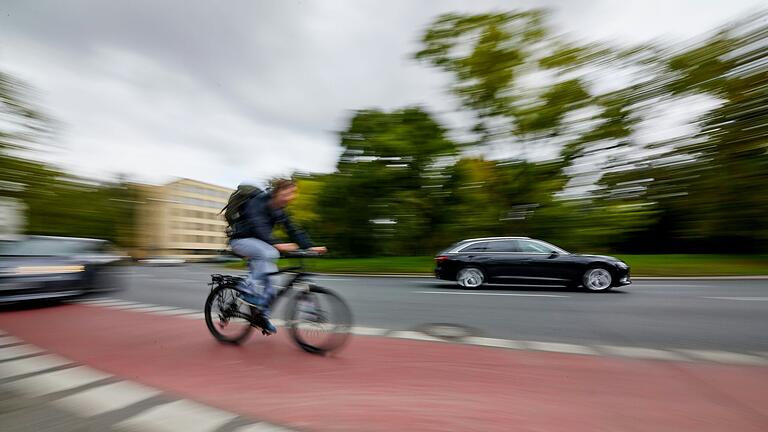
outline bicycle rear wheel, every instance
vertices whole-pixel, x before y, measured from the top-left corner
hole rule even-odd
[[[213,289],[206,300],[204,312],[206,324],[210,332],[219,342],[231,344],[239,344],[249,336],[253,328],[251,323],[256,312],[254,308],[238,300],[237,296],[238,291],[230,285],[223,285]]]
[[[349,308],[342,298],[332,291],[321,287],[311,286],[310,292],[302,292],[294,296],[288,305],[289,321],[289,333],[296,343],[305,351],[315,354],[321,354],[341,349],[348,340],[352,326],[352,315]]]

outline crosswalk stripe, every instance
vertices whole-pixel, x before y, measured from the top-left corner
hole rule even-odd
[[[71,362],[61,357],[50,354],[41,356],[33,357],[5,362],[0,363],[0,378],[8,378],[33,373],[39,372],[62,366],[71,365]]]
[[[390,332],[390,330],[378,328],[366,327],[352,327],[352,333],[356,335],[371,336],[381,336],[385,335]]]
[[[249,425],[238,428],[233,431],[235,432],[291,432],[291,430],[278,426],[267,423],[257,423],[255,424]]]
[[[196,432],[208,432],[213,431],[235,418],[234,414],[216,409],[187,400],[180,400],[151,408],[114,425],[112,429],[126,431],[149,431],[156,432],[173,431]]]
[[[77,367],[46,373],[26,378],[14,382],[10,385],[18,391],[30,397],[36,397],[71,389],[85,385],[111,377],[112,376],[84,366],[77,366]]]
[[[152,307],[138,308],[132,309],[133,312],[148,312],[146,313],[154,312],[167,311],[179,309],[180,308],[175,307],[165,306],[150,306]]]
[[[118,410],[139,402],[161,394],[160,391],[127,381],[122,381],[115,383],[109,384],[86,390],[63,398],[53,402],[57,406],[78,415],[87,417],[99,415],[108,412]]]
[[[14,344],[22,342],[19,339],[12,336],[0,336],[0,346]]]
[[[18,346],[15,346],[0,348],[0,360],[6,360],[36,354],[43,352],[43,350],[37,347],[29,345],[22,345]]]

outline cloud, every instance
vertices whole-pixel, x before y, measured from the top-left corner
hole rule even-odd
[[[545,6],[554,9],[554,22],[589,39],[619,34],[631,41],[668,33],[683,37],[699,33],[757,2],[694,2],[524,1],[513,4],[499,1],[311,1],[307,0],[210,2],[204,1],[26,1],[6,0],[0,7],[0,67],[15,73],[37,88],[48,111],[65,125],[58,136],[60,147],[44,157],[80,173],[104,177],[121,171],[149,181],[164,181],[170,176],[185,176],[231,186],[243,179],[261,179],[293,169],[330,172],[340,151],[336,132],[342,129],[354,109],[377,107],[388,109],[417,104],[426,105],[445,122],[455,126],[462,116],[449,115],[455,102],[444,92],[448,77],[408,58],[417,49],[420,32],[439,13]]]

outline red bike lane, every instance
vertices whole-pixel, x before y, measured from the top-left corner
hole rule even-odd
[[[454,344],[355,336],[343,352],[327,357],[313,356],[298,349],[283,332],[273,337],[255,335],[241,346],[220,345],[209,335],[204,321],[77,305],[0,313],[0,328],[35,345],[111,374],[226,410],[294,428],[318,431],[382,431],[397,430],[430,431],[724,431],[768,431],[768,368],[665,361],[656,361],[497,349]]]

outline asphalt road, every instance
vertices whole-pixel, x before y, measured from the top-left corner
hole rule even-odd
[[[353,311],[356,325],[401,330],[414,329],[429,323],[447,323],[470,327],[475,335],[509,339],[582,344],[598,344],[659,348],[677,348],[756,352],[768,352],[768,280],[636,280],[631,286],[603,294],[531,287],[492,286],[473,291],[459,289],[455,285],[427,278],[316,276],[317,283],[335,290],[347,300]],[[130,267],[126,276],[126,289],[113,293],[113,297],[140,302],[202,310],[211,273],[238,273],[210,265],[195,264],[175,267]],[[281,317],[279,305],[274,316]]]

